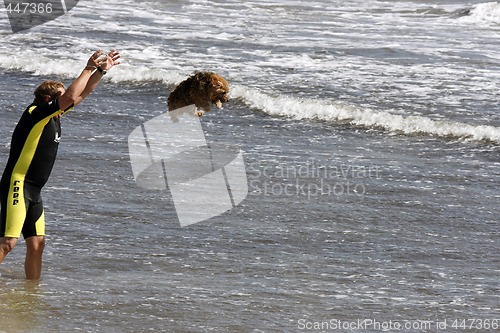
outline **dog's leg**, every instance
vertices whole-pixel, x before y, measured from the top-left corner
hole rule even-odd
[[[205,111],[203,110],[201,110],[197,108],[194,114],[194,115],[198,117],[202,117],[204,115]]]

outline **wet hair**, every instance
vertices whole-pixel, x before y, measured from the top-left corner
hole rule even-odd
[[[35,105],[39,105],[44,103],[45,101],[44,100],[46,96],[50,96],[51,100],[55,99],[59,93],[59,88],[63,88],[64,90],[64,86],[63,83],[57,81],[47,80],[46,80],[36,88],[34,92],[35,98],[33,102]]]

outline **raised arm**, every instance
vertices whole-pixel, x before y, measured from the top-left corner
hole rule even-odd
[[[111,51],[103,61],[99,61],[99,57],[103,54],[103,51],[96,51],[89,59],[85,68],[79,76],[58,99],[59,106],[61,110],[65,110],[72,106],[76,106],[96,88],[102,77],[102,71],[96,69],[100,67],[102,70],[107,71],[115,65],[120,64],[117,60],[121,57],[117,51]]]
[[[101,62],[92,75],[88,81],[86,87],[77,99],[75,100],[74,105],[75,106],[88,96],[96,87],[106,72],[114,66],[121,63],[117,60],[121,57],[118,51],[113,50],[107,54],[106,59],[102,62]]]

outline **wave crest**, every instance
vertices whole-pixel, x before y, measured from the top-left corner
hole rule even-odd
[[[286,96],[272,97],[258,91],[240,86],[234,86],[231,94],[234,98],[238,98],[251,107],[256,108],[270,115],[283,116],[295,119],[304,119],[319,120],[329,122],[345,122],[353,125],[374,128],[382,128],[388,131],[412,135],[420,134],[480,141],[487,141],[500,144],[500,128],[492,126],[480,125],[474,125],[448,120],[436,120],[423,116],[404,116],[384,111],[375,111],[367,109],[362,109],[345,103],[320,101],[309,99],[300,99]]]
[[[500,3],[496,2],[487,2],[489,3],[484,3],[476,5],[470,11],[469,15],[461,17],[460,20],[473,23],[489,23],[500,24]]]
[[[268,114],[289,117],[295,119],[307,119],[338,123],[345,123],[372,128],[382,128],[388,131],[407,134],[420,134],[490,142],[500,145],[500,128],[492,126],[480,125],[473,125],[447,120],[436,120],[423,116],[406,116],[395,114],[385,111],[377,111],[365,109],[339,102],[331,102],[312,99],[304,99],[285,96],[274,97],[257,90],[239,85],[232,85],[231,97],[242,100],[248,106],[259,109]],[[33,51],[26,51],[20,56],[13,54],[0,54],[0,66],[9,69],[17,69],[43,76],[52,75],[75,77],[82,68],[83,59],[67,59],[62,65],[60,60],[51,58]],[[109,79],[115,83],[126,82],[160,82],[167,85],[173,85],[180,82],[184,77],[175,71],[159,68],[137,67],[121,65],[110,72]]]

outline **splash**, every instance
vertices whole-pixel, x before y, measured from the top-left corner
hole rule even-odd
[[[467,22],[476,23],[489,23],[500,24],[500,2],[489,2],[485,3],[479,4],[473,7],[468,16],[461,17],[460,20]]]

